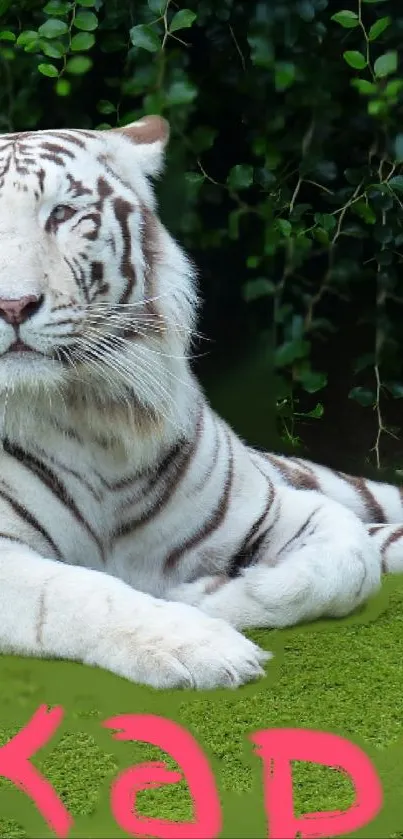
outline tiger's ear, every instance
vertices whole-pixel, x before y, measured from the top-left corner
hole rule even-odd
[[[119,134],[134,144],[138,149],[140,164],[145,174],[152,176],[158,174],[161,170],[163,165],[165,149],[169,140],[170,130],[168,122],[162,117],[155,115],[151,115],[119,128],[110,129],[110,133]]]

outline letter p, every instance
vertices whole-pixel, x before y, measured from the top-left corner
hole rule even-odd
[[[339,736],[317,731],[287,728],[260,730],[249,737],[257,746],[257,754],[263,759],[264,777],[264,802],[269,825],[268,839],[294,839],[297,835],[303,839],[319,839],[323,837],[340,836],[354,831],[371,822],[381,809],[383,801],[382,788],[373,764],[364,752],[351,742]],[[291,761],[303,761],[317,763],[337,769],[350,776],[355,788],[355,801],[346,811],[321,812],[305,814],[298,819],[294,816]]]

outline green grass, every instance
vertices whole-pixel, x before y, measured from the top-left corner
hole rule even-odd
[[[6,657],[0,659],[0,736],[2,744],[25,723],[41,703],[62,704],[67,711],[59,732],[35,759],[36,765],[44,772],[76,820],[71,837],[124,837],[109,815],[108,786],[120,768],[163,754],[148,745],[114,742],[109,731],[101,728],[101,720],[120,713],[154,713],[176,720],[196,737],[211,759],[224,807],[224,835],[228,837],[267,835],[261,792],[261,763],[246,735],[259,728],[296,727],[326,730],[343,736],[359,744],[375,763],[384,789],[385,805],[379,818],[360,832],[360,836],[403,836],[403,579],[388,580],[383,594],[360,615],[345,621],[327,622],[283,632],[250,632],[262,646],[276,651],[275,661],[268,666],[266,680],[230,693],[199,694],[174,692],[160,693],[133,685],[105,673],[69,663],[35,661]],[[293,768],[296,812],[343,809],[351,803],[353,795],[349,779],[332,769],[300,763]],[[0,836],[14,838],[52,835],[27,799],[7,782],[0,781]],[[185,783],[143,793],[138,797],[144,814],[180,820],[191,818],[191,804]]]

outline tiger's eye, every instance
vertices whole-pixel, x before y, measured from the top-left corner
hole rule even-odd
[[[71,218],[75,214],[76,210],[72,207],[68,205],[61,205],[56,206],[52,211],[50,215],[53,220],[59,223],[65,222]]]

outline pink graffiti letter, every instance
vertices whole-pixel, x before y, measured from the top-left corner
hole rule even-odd
[[[294,839],[297,835],[304,839],[319,839],[323,837],[338,836],[355,831],[373,820],[382,807],[383,797],[380,781],[373,765],[365,753],[350,741],[335,735],[318,731],[285,728],[281,729],[269,729],[256,732],[250,738],[258,747],[257,752],[263,761],[264,775],[264,802],[269,825],[268,839]],[[355,786],[355,799],[353,805],[344,811],[322,812],[305,814],[300,818],[295,818],[293,805],[291,761],[304,761],[318,763],[340,770],[349,776]]]
[[[41,814],[55,833],[61,839],[67,837],[73,824],[73,820],[57,795],[53,787],[35,767],[30,762],[30,758],[47,743],[58,727],[63,717],[63,709],[59,707],[49,710],[46,705],[41,705],[26,726],[22,729],[8,742],[0,748],[0,775],[8,779],[32,799]]]
[[[189,733],[173,721],[154,715],[141,715],[130,714],[113,717],[107,720],[104,726],[115,730],[114,739],[143,741],[155,745],[168,753],[181,767],[188,784],[194,807],[194,822],[175,822],[170,820],[140,816],[136,809],[136,797],[138,792],[147,788],[176,783],[182,780],[181,772],[167,770],[163,762],[153,761],[123,771],[113,783],[111,791],[111,806],[114,817],[119,826],[130,835],[155,837],[159,839],[215,839],[219,836],[222,825],[220,801],[216,788],[213,774],[208,761],[198,744]]]

